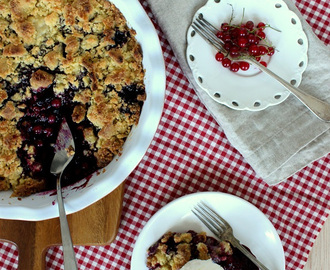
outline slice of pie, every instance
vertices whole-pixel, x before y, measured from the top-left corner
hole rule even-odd
[[[179,270],[185,265],[193,260],[212,260],[214,264],[218,264],[225,270],[257,270],[258,268],[243,255],[239,250],[235,248],[227,241],[219,241],[212,237],[207,236],[205,232],[198,233],[191,230],[183,233],[179,233],[167,232],[154,244],[147,250],[147,266],[149,270]]]
[[[76,152],[74,159],[63,178],[63,185],[68,185],[87,176],[110,163],[120,152],[133,125],[138,123],[142,107],[146,97],[141,48],[135,37],[135,31],[129,27],[122,13],[108,0],[0,0],[0,190],[13,190],[13,196],[26,196],[40,191],[55,188],[55,177],[49,173],[50,165],[54,155],[53,148],[63,116],[67,119],[74,136]]]

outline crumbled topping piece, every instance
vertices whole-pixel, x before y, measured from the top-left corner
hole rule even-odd
[[[46,88],[50,86],[53,83],[54,77],[53,75],[49,73],[42,70],[37,70],[37,71],[33,73],[31,78],[30,80],[30,84],[32,88],[33,89]]]

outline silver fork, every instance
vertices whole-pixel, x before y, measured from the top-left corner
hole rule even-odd
[[[311,95],[304,92],[298,88],[289,83],[279,76],[267,68],[251,57],[247,57],[244,61],[256,66],[262,71],[276,80],[296,97],[312,112],[320,119],[326,122],[330,122],[330,104],[323,101]],[[218,29],[216,28],[205,19],[203,17],[201,13],[192,23],[192,28],[213,46],[219,51],[226,55],[229,53],[223,48],[224,43],[216,36]],[[228,54],[228,56],[232,61],[233,60]]]
[[[227,241],[231,243],[234,247],[238,249],[252,262],[260,269],[265,270],[270,270],[264,265],[245,248],[241,245],[239,240],[233,235],[233,230],[229,223],[217,213],[206,204],[203,202],[201,202],[196,205],[192,211],[201,222],[217,237],[222,241]]]

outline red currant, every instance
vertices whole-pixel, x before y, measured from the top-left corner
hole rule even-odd
[[[257,24],[257,28],[261,28],[262,29],[266,27],[266,24],[262,22],[260,22]]]
[[[240,61],[239,64],[241,70],[245,71],[249,69],[250,65],[249,63],[244,61]]]
[[[258,44],[259,40],[255,35],[251,33],[251,34],[248,35],[248,42],[251,44]]]
[[[237,42],[238,46],[242,48],[246,47],[246,46],[248,42],[247,38],[243,37],[240,37]]]
[[[240,29],[236,28],[234,28],[231,32],[231,38],[235,38],[239,37],[240,33]]]
[[[239,28],[238,32],[238,36],[241,37],[245,37],[246,36],[248,32],[246,28],[244,27],[245,28],[241,28],[243,27]]]
[[[220,31],[218,32],[217,32],[216,36],[221,39],[223,39],[224,33],[225,32]]]
[[[223,23],[221,26],[221,30],[226,31],[227,31],[231,28],[230,27],[228,23]]]
[[[235,62],[231,64],[230,69],[230,70],[234,72],[238,72],[238,71],[240,67],[238,63]]]
[[[259,49],[257,45],[253,44],[254,45],[251,45],[248,49],[249,54],[253,56],[255,56],[259,55]]]
[[[258,38],[263,40],[264,39],[266,38],[266,34],[261,30],[259,30],[256,35],[257,35]]]
[[[273,55],[275,51],[273,47],[269,47],[268,49],[268,53],[266,53],[270,56],[272,56]]]
[[[222,63],[223,67],[227,68],[231,66],[231,60],[228,58],[224,58],[222,61]]]
[[[239,48],[236,46],[232,46],[230,49],[230,56],[235,58],[236,57],[240,56],[239,55]]]
[[[259,55],[266,55],[268,53],[268,49],[264,46],[259,46]]]
[[[220,52],[218,52],[215,57],[218,62],[221,62],[223,60],[224,56],[224,54]]]
[[[246,28],[251,31],[252,29],[253,31],[254,26],[254,22],[252,21],[247,21],[245,25]]]
[[[226,43],[225,41],[224,48],[226,51],[230,51],[231,46],[232,48],[232,43],[229,41],[227,41]]]
[[[267,67],[267,63],[264,61],[260,61],[260,65],[261,64],[266,67]]]
[[[224,34],[222,40],[225,42],[231,41],[231,36],[228,34]]]

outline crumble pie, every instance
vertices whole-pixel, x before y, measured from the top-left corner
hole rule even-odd
[[[110,163],[116,154],[120,154],[124,143],[131,130],[132,126],[138,123],[142,107],[146,97],[144,81],[145,72],[142,63],[142,50],[135,37],[135,31],[129,27],[123,14],[108,0],[0,0],[0,190],[12,190],[12,196],[27,196],[37,192],[54,188],[55,184],[55,176],[49,173],[50,165],[54,155],[53,147],[63,118],[67,120],[74,136],[76,152],[74,158],[63,177],[63,185],[68,185],[85,177]]]
[[[212,237],[208,236],[203,232],[198,233],[191,230],[183,233],[179,233],[167,232],[154,244],[147,250],[147,268],[150,270],[180,270],[184,265],[193,260],[211,260],[215,263],[220,265],[225,270],[257,270],[258,268],[243,255],[239,250],[235,248],[227,241],[219,241]]]

